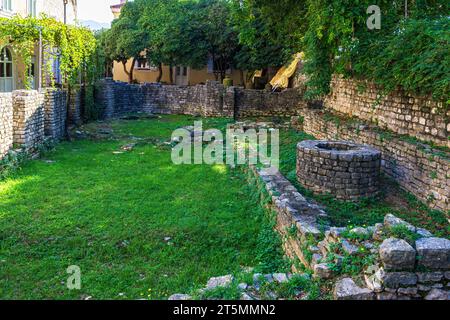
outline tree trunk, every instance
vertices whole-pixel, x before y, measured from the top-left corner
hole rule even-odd
[[[170,84],[174,84],[173,77],[173,68],[170,64],[170,80],[169,78]]]
[[[157,82],[160,83],[163,75],[163,70],[161,62],[158,66],[158,71],[159,71],[157,79]]]
[[[246,82],[244,76],[244,72],[243,70],[239,70],[240,76],[240,80],[244,88],[245,90],[246,88]]]
[[[136,60],[136,58],[133,58],[131,67],[129,72],[126,67],[127,61],[122,61],[123,68],[125,73],[128,77],[128,83],[132,83],[133,81],[133,75],[134,67]]]
[[[130,84],[133,83],[134,79],[133,80],[134,68],[135,64],[137,59],[134,57],[132,61],[132,64],[130,68],[129,77],[129,82]]]

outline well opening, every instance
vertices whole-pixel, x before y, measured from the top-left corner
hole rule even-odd
[[[325,143],[321,143],[317,144],[317,148],[325,150],[334,151],[347,151],[354,150],[358,149],[358,147],[354,145],[352,145],[342,142],[323,142]]]

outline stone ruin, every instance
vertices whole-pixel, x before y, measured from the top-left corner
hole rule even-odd
[[[316,141],[304,141],[298,144],[297,151],[297,177],[299,182],[304,186],[317,194],[330,194],[339,199],[355,201],[362,198],[375,196],[379,190],[379,183],[381,163],[381,153],[375,149],[368,146],[345,141],[334,141],[318,140]]]

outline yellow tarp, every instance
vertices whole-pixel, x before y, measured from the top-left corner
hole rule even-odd
[[[270,82],[271,85],[273,89],[283,88],[282,89],[288,88],[289,84],[289,80],[294,74],[300,61],[304,60],[304,53],[302,52],[294,55],[293,56],[293,60],[288,66],[284,66],[281,68]]]

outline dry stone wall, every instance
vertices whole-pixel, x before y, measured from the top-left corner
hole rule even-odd
[[[12,93],[0,93],[0,160],[5,156],[13,145],[13,116]]]
[[[37,146],[43,142],[44,136],[44,95],[34,90],[18,90],[13,92],[13,126],[14,134],[13,139],[14,143],[21,146],[27,150],[35,150]]]
[[[67,91],[61,89],[51,88],[47,88],[40,92],[33,90],[21,90],[0,94],[0,161],[12,149],[13,144],[24,149],[26,151],[34,153],[37,149],[39,145],[43,143],[46,138],[50,138],[54,140],[59,140],[64,136],[67,116]],[[81,110],[78,106],[75,110]],[[81,102],[77,100],[78,105]]]
[[[450,209],[450,174],[448,153],[434,149],[424,144],[410,142],[403,139],[399,136],[381,131],[375,126],[353,121],[348,123],[344,122],[333,121],[337,118],[330,118],[329,114],[321,110],[303,109],[302,114],[303,121],[297,124],[298,128],[319,139],[346,140],[373,146],[382,152],[382,171],[398,182],[400,186],[413,194],[431,207],[445,211]]]
[[[152,84],[137,85],[115,82],[110,79],[104,79],[97,84],[96,102],[102,107],[105,119],[138,112],[165,114],[184,114],[211,117],[231,117],[286,116],[299,115],[299,110],[303,107],[302,92],[293,89],[278,93],[256,90],[247,90],[235,87],[226,87],[214,81],[208,81],[206,85],[188,86],[183,86]]]
[[[312,271],[314,277],[334,282],[334,298],[338,300],[450,300],[450,240],[433,236],[429,231],[414,226],[391,214],[386,215],[384,221],[373,226],[363,227],[339,228],[318,223],[318,219],[327,216],[326,210],[304,198],[289,181],[279,173],[251,167],[248,170],[248,182],[257,186],[262,200],[266,203],[265,199],[268,195],[270,199],[269,206],[276,214],[276,230],[281,237],[285,254],[292,262],[292,272],[297,273],[304,269],[299,267],[299,263]],[[343,266],[348,267],[355,261],[360,261],[364,257],[366,263],[359,267],[359,273],[351,278],[345,277],[346,272]],[[403,237],[396,236],[396,230],[408,230]]]
[[[57,140],[61,139],[65,135],[65,130],[67,111],[66,105],[67,101],[67,91],[59,89],[48,88],[45,92],[45,135]]]
[[[444,102],[435,101],[429,97],[415,96],[405,93],[399,90],[393,92],[386,96],[382,92],[378,87],[371,83],[363,81],[359,82],[351,79],[345,79],[335,76],[331,83],[332,92],[325,100],[326,107],[344,114],[377,124],[381,129],[388,129],[398,134],[412,136],[424,141],[431,141],[437,145],[450,147],[450,110],[445,108]]]
[[[288,89],[281,92],[271,92],[260,90],[255,90],[236,88],[236,104],[239,118],[266,116],[276,116],[283,117],[287,116],[298,115],[301,109],[305,107],[306,103],[303,99],[303,91],[299,89]]]
[[[81,114],[81,100],[82,92],[80,86],[75,86],[70,89],[69,94],[69,123],[76,125],[80,125],[82,123]]]

